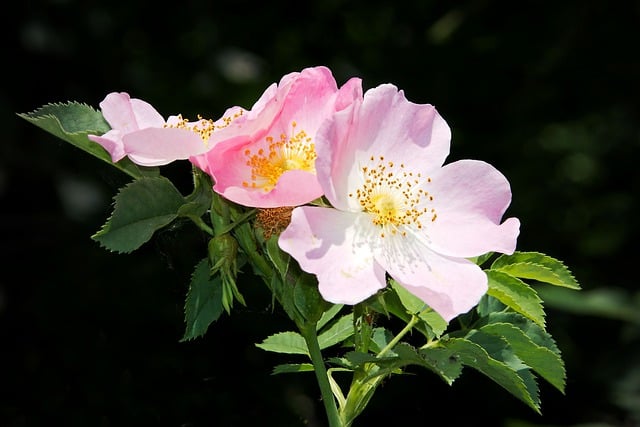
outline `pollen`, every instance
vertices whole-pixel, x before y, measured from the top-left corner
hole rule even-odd
[[[250,181],[244,181],[242,185],[246,188],[259,188],[266,192],[272,191],[280,177],[284,172],[292,170],[300,170],[315,173],[315,160],[317,156],[312,139],[304,130],[297,129],[297,123],[292,121],[290,134],[281,133],[277,139],[272,136],[267,136],[264,140],[264,145],[255,152],[250,149],[245,149],[243,153],[247,159],[246,164],[250,169]]]
[[[349,198],[355,198],[363,211],[370,214],[372,223],[380,229],[380,237],[400,235],[398,236],[406,236],[409,230],[423,230],[423,222],[434,222],[437,217],[434,208],[426,208],[427,204],[434,201],[433,196],[427,190],[427,185],[431,182],[431,178],[425,177],[420,173],[413,172],[407,169],[404,164],[385,160],[384,156],[370,156],[368,164],[360,166],[361,184],[356,191],[349,194]],[[432,215],[425,220],[422,215]]]
[[[180,113],[177,117],[177,122],[170,124],[165,124],[164,128],[172,128],[187,129],[199,134],[204,143],[207,143],[213,132],[224,128],[230,125],[236,119],[243,115],[244,110],[240,109],[238,111],[228,116],[225,116],[217,121],[213,121],[212,119],[204,119],[201,115],[197,115],[197,122],[190,122],[188,118],[184,118]]]

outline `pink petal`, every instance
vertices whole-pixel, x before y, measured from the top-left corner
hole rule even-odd
[[[447,165],[430,175],[433,181],[425,186],[434,199],[428,206],[434,208],[437,216],[433,222],[427,221],[426,232],[431,240],[431,248],[445,255],[464,257],[476,256],[492,251],[510,254],[515,250],[520,224],[517,218],[510,218],[500,224],[501,219],[511,201],[511,192],[509,182],[498,170],[485,162],[473,160],[462,160]]]
[[[266,192],[261,188],[249,189],[243,186],[223,186],[218,180],[214,186],[214,190],[229,200],[244,206],[264,208],[272,208],[286,206],[299,206],[319,197],[323,194],[315,175],[311,173],[300,170],[292,170],[283,173],[280,177],[274,188],[270,191]]]
[[[424,104],[416,104],[408,101],[402,92],[392,85],[385,84],[365,92],[363,101],[332,116],[319,130],[316,140],[318,178],[332,204],[339,209],[354,209],[358,206],[345,197],[360,184],[360,168],[368,164],[371,158],[391,161],[396,164],[419,165],[420,171],[435,170],[441,166],[449,152],[451,132],[448,126],[432,105]]]
[[[88,139],[97,143],[101,145],[110,155],[114,163],[117,162],[126,156],[122,139],[122,135],[120,130],[112,129],[104,134],[100,136],[92,135],[88,135]]]
[[[102,113],[106,121],[110,124],[111,128],[121,130],[123,134],[147,127],[163,126],[164,119],[151,105],[144,101],[137,99],[131,99],[127,93],[118,93],[114,92],[107,95],[100,105]]]
[[[296,259],[304,271],[317,275],[320,293],[326,301],[341,304],[356,304],[371,296],[386,286],[384,270],[374,261],[370,246],[357,244],[359,218],[358,214],[346,213],[330,208],[308,207],[300,207],[293,210],[291,222],[279,238],[279,244],[282,249]]]
[[[417,244],[420,249],[415,251],[411,249],[397,250],[387,246],[386,250],[376,255],[376,259],[397,282],[422,300],[430,307],[441,315],[447,322],[460,314],[465,313],[475,306],[486,292],[488,287],[486,274],[476,264],[464,259],[441,256]]]
[[[131,160],[137,164],[145,166],[158,166],[168,164],[175,160],[180,160],[187,159],[191,156],[201,154],[209,150],[209,147],[197,133],[187,129],[171,128],[149,128],[128,134],[123,136],[123,142],[126,153]]]
[[[359,79],[355,79],[348,84],[343,91],[339,91],[331,72],[325,67],[314,67],[284,76],[276,87],[272,85],[249,113],[219,132],[214,132],[211,138],[212,149],[201,158],[192,158],[192,162],[210,174],[216,182],[214,190],[232,201],[248,206],[262,207],[293,206],[305,204],[322,195],[322,190],[311,171],[313,164],[304,170],[291,170],[284,172],[271,190],[265,193],[260,177],[252,176],[252,166],[248,165],[248,153],[255,155],[261,151],[268,154],[273,141],[287,140],[291,141],[300,140],[306,146],[313,144],[318,127],[335,109],[338,98],[342,108],[359,93]],[[270,182],[267,188],[275,184]]]

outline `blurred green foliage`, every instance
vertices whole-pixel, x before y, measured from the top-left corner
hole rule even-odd
[[[454,425],[537,426],[634,426],[640,424],[640,341],[638,319],[640,299],[633,267],[637,259],[639,174],[636,166],[639,149],[640,4],[636,1],[501,2],[492,0],[383,2],[379,0],[245,3],[188,1],[177,3],[30,0],[7,5],[5,81],[0,104],[6,135],[0,147],[0,225],[4,273],[0,279],[0,337],[3,343],[1,426],[38,426],[57,421],[68,426],[182,425],[254,425],[256,419],[268,425],[322,425],[322,413],[313,377],[268,375],[276,361],[253,345],[268,335],[287,328],[285,316],[271,311],[269,294],[248,274],[242,291],[249,305],[221,318],[202,339],[182,344],[184,299],[189,274],[206,247],[206,240],[188,225],[158,234],[149,245],[129,256],[110,254],[89,239],[109,215],[111,199],[128,178],[16,117],[49,102],[80,101],[95,107],[109,91],[126,91],[153,104],[161,113],[217,118],[230,105],[250,106],[268,85],[289,72],[316,65],[329,65],[340,84],[352,76],[362,76],[366,88],[390,81],[405,91],[409,101],[435,104],[454,132],[450,159],[475,158],[495,164],[512,182],[513,202],[508,214],[522,219],[519,249],[541,251],[566,262],[585,290],[567,294],[540,291],[547,302],[549,329],[563,351],[568,373],[566,396],[542,386],[542,417],[535,414],[482,377],[469,372],[451,387],[425,374],[392,379],[382,387],[359,423],[364,426],[392,412],[397,423],[428,424],[441,417]],[[187,190],[190,184],[185,164],[163,169]]]

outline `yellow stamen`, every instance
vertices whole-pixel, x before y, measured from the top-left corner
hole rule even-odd
[[[279,139],[275,140],[271,135],[265,138],[268,147],[259,149],[254,155],[250,149],[244,150],[244,154],[247,158],[246,165],[251,168],[251,176],[250,181],[246,181],[241,184],[247,188],[260,188],[267,192],[272,190],[283,173],[290,170],[302,170],[315,173],[315,160],[317,156],[311,139],[304,130],[293,130],[298,125],[293,121],[291,136],[284,134],[279,135]]]
[[[232,115],[224,117],[215,122],[211,119],[204,119],[201,115],[197,115],[198,121],[192,124],[189,119],[183,118],[181,114],[177,115],[178,121],[175,123],[163,125],[166,128],[175,128],[191,130],[199,134],[203,141],[203,142],[207,143],[212,133],[216,130],[222,129],[228,126],[239,117],[243,115],[244,110],[240,109]]]
[[[348,197],[355,197],[363,211],[371,214],[373,223],[382,229],[380,234],[383,238],[389,234],[407,236],[407,227],[424,228],[420,217],[428,211],[431,213],[431,222],[435,221],[437,217],[434,209],[423,207],[425,201],[433,202],[433,196],[423,189],[424,184],[432,182],[430,178],[423,179],[422,174],[405,170],[405,165],[401,163],[399,171],[395,169],[396,164],[391,161],[385,162],[383,156],[376,157],[370,156],[371,165],[359,167],[362,175],[362,184],[354,193],[350,193]]]

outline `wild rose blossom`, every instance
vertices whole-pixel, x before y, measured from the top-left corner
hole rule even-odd
[[[210,149],[209,138],[214,130],[225,126],[229,121],[229,117],[239,113],[237,108],[228,110],[224,117],[215,123],[211,120],[201,119],[194,122],[190,122],[180,116],[171,116],[165,121],[158,111],[148,103],[140,99],[132,98],[125,92],[111,92],[100,104],[102,114],[112,129],[103,135],[88,135],[89,139],[98,143],[109,152],[114,163],[128,156],[134,163],[145,166],[158,166],[167,164],[177,160],[187,159],[191,156],[200,154]]]
[[[279,238],[279,246],[298,261],[302,269],[318,277],[320,294],[332,303],[357,304],[386,286],[386,273],[437,312],[447,321],[471,309],[487,291],[487,277],[480,267],[467,259],[492,251],[510,254],[514,252],[520,223],[515,217],[499,223],[511,200],[510,184],[500,172],[487,163],[473,160],[461,160],[442,166],[449,152],[451,134],[448,126],[432,105],[410,103],[394,85],[386,84],[367,91],[362,99],[328,119],[316,135],[316,168],[318,180],[332,208],[308,206],[293,209],[291,222]]]
[[[322,189],[316,179],[315,160],[315,133],[326,118],[350,105],[354,99],[362,97],[361,78],[352,78],[339,89],[328,67],[319,66],[305,69],[285,75],[278,84],[274,83],[267,89],[253,107],[234,120],[224,129],[214,134],[211,141],[212,149],[204,154],[191,157],[192,162],[214,178],[214,190],[228,199],[245,206],[267,208],[301,205],[322,196]]]

